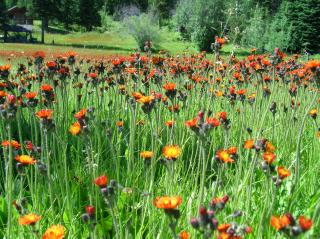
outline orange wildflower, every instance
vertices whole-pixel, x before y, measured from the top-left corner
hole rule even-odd
[[[78,120],[85,118],[87,111],[87,109],[83,109],[81,110],[75,114],[74,113],[74,117]]]
[[[277,169],[278,175],[280,179],[284,179],[289,176],[290,176],[291,172],[290,174],[290,171],[282,166],[279,166]]]
[[[123,127],[124,123],[123,121],[117,121],[116,124],[117,127]]]
[[[313,109],[309,111],[310,118],[311,117],[314,119],[318,118],[317,117],[317,113],[318,113],[317,109]]]
[[[70,126],[69,131],[72,135],[78,135],[81,131],[81,126],[79,122],[78,121],[74,123]]]
[[[263,158],[266,163],[270,165],[270,163],[271,165],[276,158],[276,155],[273,153],[269,152],[265,152],[263,155]]]
[[[140,157],[147,160],[151,159],[153,156],[153,152],[151,151],[144,151],[140,152]]]
[[[221,232],[225,232],[229,229],[231,225],[229,224],[225,224],[227,223],[218,225],[217,229],[221,234]]]
[[[41,84],[41,91],[45,91],[50,92],[54,89],[53,88],[52,86],[47,84],[43,84],[42,86]]]
[[[313,224],[312,220],[310,219],[305,218],[307,217],[301,216],[299,218],[299,224],[303,231],[307,231],[310,230]]]
[[[41,216],[39,216],[33,213],[29,213],[31,214],[27,214],[19,217],[19,221],[18,219],[20,225],[30,225],[32,226],[41,219]]]
[[[189,239],[190,237],[189,233],[186,231],[181,231],[179,234],[179,239]]]
[[[290,224],[290,218],[286,215],[280,217],[272,216],[270,222],[271,226],[277,230],[277,231],[281,230],[286,227]]]
[[[15,157],[16,161],[20,162],[20,163],[25,165],[32,164],[36,163],[36,159],[35,161],[31,156],[27,155],[18,155]]]
[[[246,140],[243,146],[245,149],[253,149],[254,147],[254,140],[250,139],[248,140]]]
[[[50,227],[45,231],[45,232],[42,237],[42,239],[63,239],[65,235],[65,231],[66,231],[65,227],[61,225],[54,225]]]
[[[142,96],[141,98],[137,99],[137,102],[142,103],[148,105],[152,104],[155,98],[154,96]]]
[[[27,92],[26,94],[25,92],[25,97],[30,100],[30,99],[34,99],[37,95],[37,92]]]
[[[178,207],[182,202],[182,198],[179,196],[175,196],[171,197],[167,196],[162,196],[164,197],[158,197],[154,200],[153,204],[158,208],[161,209],[172,210]]]
[[[176,84],[174,83],[169,83],[171,82],[167,83],[162,87],[167,91],[174,91],[176,87]]]
[[[216,158],[225,163],[231,163],[235,161],[231,158],[231,156],[227,150],[219,150],[218,152],[217,150],[216,157]]]
[[[133,91],[132,96],[137,100],[143,97],[143,94],[142,94],[138,92],[134,92]]]
[[[211,127],[215,128],[219,126],[220,125],[220,121],[216,118],[211,118],[207,117],[206,119],[206,123],[210,125],[211,125]]]
[[[197,128],[198,127],[197,122],[198,124],[198,118],[194,118],[194,119],[186,121],[185,124],[187,127],[192,129],[193,128]]]
[[[18,141],[14,140],[9,141],[7,140],[6,140],[2,142],[2,146],[5,147],[9,147],[10,145],[17,150],[18,150],[22,147],[21,146]]]
[[[162,149],[162,153],[167,160],[175,160],[180,156],[181,152],[181,150],[179,146],[175,145],[168,145],[166,146]]]
[[[37,112],[36,111],[36,115],[38,118],[45,119],[51,119],[53,111],[54,110],[48,109],[43,109],[41,110]]]
[[[173,126],[175,122],[176,121],[170,120],[169,120],[165,122],[165,125],[168,127],[173,127]]]
[[[98,186],[102,188],[105,187],[106,187],[108,180],[107,176],[105,175],[101,175],[103,176],[100,176],[93,180],[95,181],[92,182]]]

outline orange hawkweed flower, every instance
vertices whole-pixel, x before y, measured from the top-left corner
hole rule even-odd
[[[135,101],[138,101],[136,102],[142,103],[148,105],[152,104],[155,98],[154,96],[143,96]]]
[[[275,151],[275,147],[270,141],[266,141],[265,146],[265,151],[267,152],[274,153]]]
[[[299,218],[299,224],[301,228],[303,231],[307,231],[310,230],[313,224],[312,220],[310,219],[305,218],[307,217],[301,216]]]
[[[270,222],[271,226],[277,230],[278,231],[283,229],[289,225],[290,225],[290,218],[286,215],[280,217],[272,216]]]
[[[162,153],[167,160],[175,160],[180,156],[181,152],[181,150],[179,146],[177,145],[167,145],[162,149]]]
[[[117,121],[116,124],[117,127],[123,127],[124,123],[123,121]]]
[[[41,91],[50,92],[54,89],[53,88],[52,86],[47,84],[43,84],[42,86],[41,84]]]
[[[7,64],[2,66],[1,65],[1,70],[4,71],[9,71],[11,67],[11,65]]]
[[[78,135],[81,131],[81,126],[79,122],[78,121],[74,123],[70,126],[69,131],[72,135]]]
[[[148,160],[152,158],[153,156],[153,152],[151,151],[143,151],[141,152],[140,153],[140,157],[146,160]]]
[[[170,120],[166,121],[165,124],[166,126],[172,128],[170,127],[174,127],[173,126],[175,122],[176,121]]]
[[[94,181],[94,185],[95,184],[101,188],[106,187],[108,180],[107,176],[105,175],[101,175],[103,176],[100,176],[95,179],[94,179],[93,183]]]
[[[223,45],[225,43],[225,39],[223,38],[216,37],[215,40],[215,42],[220,43],[218,44]]]
[[[195,129],[193,128],[198,128],[197,122],[198,124],[198,118],[194,118],[194,119],[186,121],[185,124],[188,128]]]
[[[51,62],[47,62],[46,65],[48,68],[55,68],[57,65],[55,61],[49,61]]]
[[[217,229],[221,234],[221,232],[225,232],[229,229],[231,225],[226,223],[218,225]]]
[[[273,153],[269,152],[265,152],[263,155],[263,158],[266,163],[270,165],[270,163],[271,165],[276,158],[276,155]]]
[[[231,163],[235,161],[231,158],[231,156],[228,151],[229,150],[219,150],[218,152],[217,150],[216,157],[216,158],[225,163]]]
[[[220,121],[216,118],[211,118],[207,117],[206,119],[206,123],[210,125],[211,127],[215,128],[219,126],[220,125]]]
[[[45,53],[42,51],[36,51],[33,55],[34,58],[40,58],[44,59],[45,57]]]
[[[41,216],[39,216],[33,213],[29,213],[31,214],[25,214],[27,215],[20,216],[18,220],[20,225],[30,225],[32,226],[41,219]]]
[[[89,75],[90,78],[92,79],[96,79],[98,76],[98,74],[94,72],[91,72]]]
[[[75,114],[74,113],[74,117],[78,120],[85,118],[87,111],[87,109],[83,109],[81,110]]]
[[[15,158],[16,161],[20,162],[20,163],[25,165],[32,164],[36,163],[36,159],[35,161],[31,156],[27,155],[17,155]]]
[[[26,94],[25,92],[25,97],[30,100],[35,98],[37,96],[37,92],[27,92]]]
[[[143,97],[143,94],[142,94],[138,92],[133,92],[132,95],[133,96],[135,100],[137,100]]]
[[[237,147],[233,146],[231,148],[230,146],[227,150],[228,153],[232,155],[238,154],[237,153]]]
[[[59,225],[54,225],[48,228],[45,232],[42,237],[42,239],[63,239],[65,235],[65,232],[66,230],[64,226],[57,224]]]
[[[179,234],[179,239],[189,239],[190,237],[189,233],[186,231],[181,231]]]
[[[290,176],[291,172],[290,174],[290,171],[282,166],[279,166],[277,169],[278,175],[280,179],[284,179],[289,176]]]
[[[254,140],[250,139],[251,140],[246,140],[243,146],[245,149],[253,149],[254,147]]]
[[[18,150],[22,147],[21,146],[18,141],[14,140],[9,141],[7,140],[6,140],[2,142],[2,146],[5,147],[9,147],[10,145],[17,150]]]
[[[153,204],[158,208],[161,209],[172,210],[177,208],[182,202],[182,198],[179,196],[175,196],[171,197],[167,196],[162,196],[164,197],[158,197],[154,200]]]
[[[176,87],[176,84],[171,82],[166,83],[164,86],[163,84],[163,88],[167,91],[174,91]]]
[[[36,111],[36,115],[38,118],[45,119],[51,119],[53,111],[54,110],[48,109],[43,109],[41,110],[37,112]]]
[[[318,113],[317,109],[313,109],[309,111],[309,114],[311,118],[316,119],[317,117],[317,113]]]
[[[311,60],[309,61],[305,64],[305,66],[306,68],[311,70],[314,71],[315,71],[317,67],[320,67],[320,61],[315,60]]]

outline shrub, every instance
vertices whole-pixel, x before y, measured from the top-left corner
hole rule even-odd
[[[269,25],[265,34],[266,43],[265,47],[267,51],[272,51],[277,47],[283,50],[288,50],[288,48],[290,41],[292,33],[292,26],[286,14],[287,14],[288,4],[284,1],[279,11],[273,18],[273,19]]]
[[[224,1],[222,0],[211,1],[203,0],[182,0],[178,3],[174,20],[177,29],[183,30],[182,34],[186,37],[194,41],[197,45],[200,50],[210,51],[210,45],[214,42],[215,36],[221,34],[223,28],[225,16],[224,11]]]
[[[156,20],[151,17],[150,15],[146,14],[142,14],[138,16],[133,16],[129,17],[124,20],[124,26],[126,27],[127,31],[136,41],[140,50],[144,50],[144,45],[146,41],[151,41],[155,47],[159,44],[160,40],[159,27],[155,24]]]
[[[261,51],[264,51],[266,42],[265,35],[266,31],[265,10],[262,8],[256,7],[253,17],[250,19],[243,33],[242,40],[242,44],[246,46],[253,47],[254,47]]]

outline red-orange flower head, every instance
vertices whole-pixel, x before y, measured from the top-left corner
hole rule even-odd
[[[39,110],[37,113],[36,111],[36,116],[41,119],[51,119],[52,117],[53,110],[49,109],[43,109]]]
[[[83,109],[81,110],[75,114],[74,113],[74,117],[78,120],[84,119],[86,117],[87,109]]]
[[[174,196],[172,197],[168,196],[164,196],[162,197],[157,197],[153,202],[156,207],[160,209],[171,210],[176,209],[182,202],[182,198],[179,196]]]
[[[313,224],[312,220],[310,219],[305,218],[307,217],[301,216],[299,218],[299,224],[301,228],[303,231],[307,231],[310,230]]]
[[[103,188],[107,186],[108,180],[108,179],[106,175],[101,175],[103,176],[100,176],[95,179],[94,179],[93,183],[94,181],[94,185],[95,184],[101,188]]]

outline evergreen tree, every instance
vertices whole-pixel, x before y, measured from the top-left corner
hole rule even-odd
[[[60,0],[60,6],[58,14],[57,19],[59,22],[63,23],[66,29],[69,29],[70,25],[73,24],[78,23],[79,21],[79,0]]]
[[[5,24],[6,20],[6,16],[5,12],[6,8],[6,4],[4,0],[0,0],[0,30],[2,29],[4,24]]]
[[[101,18],[99,12],[100,8],[102,8],[102,6],[99,6],[96,0],[90,0],[92,1],[84,0],[80,0],[79,11],[79,15],[80,17],[79,22],[81,26],[85,27],[87,31],[91,31],[95,26],[99,26],[101,22]]]
[[[296,52],[297,51],[306,50],[312,53],[319,52],[320,50],[320,1],[316,0],[295,0],[293,1],[288,1],[289,6],[288,9],[288,17],[292,25],[291,38],[289,44],[289,49]]]

